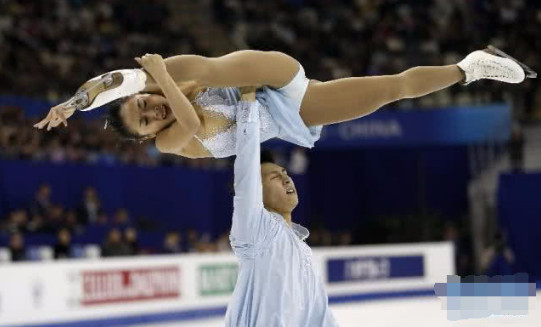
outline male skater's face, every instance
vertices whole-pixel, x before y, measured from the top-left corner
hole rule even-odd
[[[263,189],[263,198],[264,206],[269,209],[278,213],[291,213],[298,203],[298,198],[295,186],[292,180],[288,175],[286,169],[273,163],[263,163],[261,166],[262,181]]]

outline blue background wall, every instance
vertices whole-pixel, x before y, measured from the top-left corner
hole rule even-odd
[[[520,272],[526,272],[541,279],[541,203],[540,199],[541,193],[541,173],[537,174],[505,174],[501,176],[499,182],[498,205],[498,212],[500,224],[506,233],[509,244],[514,251],[516,260],[515,265],[516,270]]]
[[[129,166],[115,167],[108,166],[62,165],[21,161],[2,161],[0,165],[0,210],[2,215],[11,209],[28,207],[40,183],[49,183],[53,191],[52,200],[72,209],[81,203],[83,189],[88,185],[96,188],[101,199],[104,210],[111,214],[115,209],[126,208],[132,213],[132,217],[144,216],[157,221],[167,228],[186,228],[193,227],[206,232],[223,232],[229,228],[232,206],[230,188],[231,176],[229,172],[198,171],[179,168],[146,168]],[[305,197],[304,177],[294,178],[299,186],[301,197]],[[297,211],[300,221],[304,217],[305,206],[303,202]]]
[[[397,149],[371,149],[349,152],[317,151],[310,154],[311,165],[306,175],[294,176],[301,200],[294,217],[300,223],[309,224],[311,220],[322,220],[329,229],[349,229],[352,223],[372,216],[415,213],[424,210],[441,212],[451,217],[462,214],[467,206],[465,195],[468,177],[466,149],[462,147],[441,148]],[[228,229],[232,210],[230,188],[232,176],[230,171],[202,171],[169,167],[157,168],[73,165],[69,164],[57,165],[49,163],[18,161],[2,161],[0,165],[0,214],[5,214],[8,210],[28,206],[39,185],[46,182],[52,184],[53,200],[67,207],[77,207],[80,203],[85,186],[94,186],[100,195],[105,210],[110,213],[121,207],[127,208],[135,217],[144,216],[160,222],[166,227],[186,228],[191,227],[213,233],[222,232]]]
[[[469,176],[466,147],[429,147],[427,148],[403,148],[369,149],[345,152],[331,151],[317,151],[311,154],[311,165],[308,180],[311,191],[311,204],[310,208],[315,215],[321,217],[327,226],[338,229],[351,228],[351,219],[364,219],[385,215],[400,215],[424,212],[437,212],[451,219],[462,215],[467,209],[466,189]]]

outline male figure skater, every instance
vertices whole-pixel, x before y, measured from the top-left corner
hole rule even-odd
[[[226,317],[226,327],[332,327],[338,326],[328,306],[328,298],[322,281],[312,264],[311,250],[304,241],[309,233],[307,229],[292,222],[292,212],[299,202],[294,184],[284,168],[270,162],[260,163],[260,137],[259,104],[255,102],[241,102],[237,111],[236,158],[234,166],[234,181],[235,185],[234,208],[230,238],[232,247],[240,262],[239,273],[232,300],[228,307]]]

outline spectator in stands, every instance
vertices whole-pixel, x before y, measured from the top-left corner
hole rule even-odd
[[[11,159],[16,159],[18,155],[18,148],[21,144],[22,138],[21,140],[20,127],[24,124],[23,109],[17,106],[2,106],[0,109],[0,149],[2,149],[1,154],[2,158]]]
[[[114,227],[122,229],[126,228],[130,226],[130,219],[128,211],[124,208],[120,208],[119,210],[118,208],[114,214],[112,224]]]
[[[310,235],[311,236],[307,239],[307,243],[312,247],[324,246],[328,246],[332,245],[332,235],[329,230],[324,229],[322,224],[320,223],[316,223],[314,228],[312,228]]]
[[[106,242],[102,247],[102,256],[104,257],[123,256],[127,256],[131,254],[129,246],[123,242],[121,233],[119,229],[114,228],[109,231]]]
[[[187,245],[186,243],[187,251],[188,252],[197,252],[198,250],[200,239],[200,235],[199,233],[196,229],[190,228],[186,230],[186,237]]]
[[[129,255],[136,255],[140,254],[140,247],[138,241],[138,235],[137,230],[133,227],[128,227],[124,232],[124,240],[126,244],[129,249]]]
[[[78,219],[80,223],[85,225],[90,224],[94,224],[97,222],[99,214],[101,210],[101,204],[95,188],[89,186],[85,189],[83,197],[83,201],[78,210]]]
[[[51,188],[49,184],[42,184],[38,189],[35,196],[31,209],[33,214],[38,214],[43,216],[47,215],[49,210],[51,209],[53,205],[51,201]]]
[[[519,124],[515,123],[512,128],[511,136],[509,142],[509,152],[511,164],[512,171],[516,173],[522,172],[524,168],[524,138],[522,130]]]
[[[66,211],[65,216],[64,222],[63,226],[68,229],[71,233],[80,233],[82,230],[81,224],[79,224],[79,223],[76,211],[72,209]]]
[[[54,258],[57,259],[61,259],[70,258],[71,256],[71,236],[70,231],[66,228],[61,228],[57,234],[57,242],[54,247]]]
[[[229,239],[229,232],[227,232],[220,235],[216,243],[216,251],[219,252],[232,252],[231,247]]]
[[[162,253],[169,254],[175,254],[183,252],[181,241],[182,241],[181,237],[179,233],[175,231],[171,231],[173,232],[169,232],[165,235],[163,249],[162,248]]]
[[[8,105],[4,105],[0,107],[0,121],[4,126],[8,126],[12,128],[16,127],[20,124],[24,122],[24,115],[23,108],[16,106]],[[5,129],[2,131],[5,132]]]
[[[24,243],[24,239],[22,234],[18,232],[11,234],[10,240],[9,249],[11,253],[11,258],[13,262],[22,261],[23,261],[27,260],[26,251]]]
[[[8,218],[6,224],[3,229],[10,233],[23,232],[27,229],[27,224],[28,220],[26,211],[21,209],[17,209],[19,210],[14,210],[9,213]]]
[[[514,253],[508,245],[501,230],[500,230],[495,233],[494,239],[491,245],[482,252],[481,265],[483,274],[490,276],[501,275],[510,275],[514,273],[514,259],[515,261]]]
[[[470,239],[470,234],[460,229],[454,222],[450,221],[446,221],[443,230],[443,240],[447,241],[452,242],[455,250],[454,252],[455,256],[455,264],[457,272],[459,275],[463,276],[471,274],[473,269],[472,264],[472,251]]]
[[[341,246],[346,246],[351,245],[353,241],[353,237],[351,232],[349,231],[342,231],[338,233],[338,241],[336,245]]]
[[[60,205],[56,204],[51,206],[47,213],[46,218],[45,224],[44,231],[51,233],[56,233],[60,228],[64,227],[65,221],[65,213],[64,208]]]
[[[195,251],[199,253],[208,253],[217,252],[217,245],[216,243],[212,241],[212,236],[208,233],[203,233],[199,239],[195,248]]]
[[[33,214],[28,224],[27,225],[27,230],[28,232],[37,233],[42,231],[44,227],[44,221],[42,216],[38,214]]]
[[[101,210],[103,211],[100,211],[97,218],[96,225],[100,225],[103,226],[108,224],[109,220],[109,219],[105,211]]]

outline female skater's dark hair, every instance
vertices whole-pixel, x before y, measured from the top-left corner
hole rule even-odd
[[[129,130],[123,121],[120,115],[121,106],[129,99],[129,97],[125,97],[112,102],[108,107],[108,111],[106,117],[106,127],[110,126],[123,140],[138,141],[142,141],[144,138],[144,136],[135,133]]]

